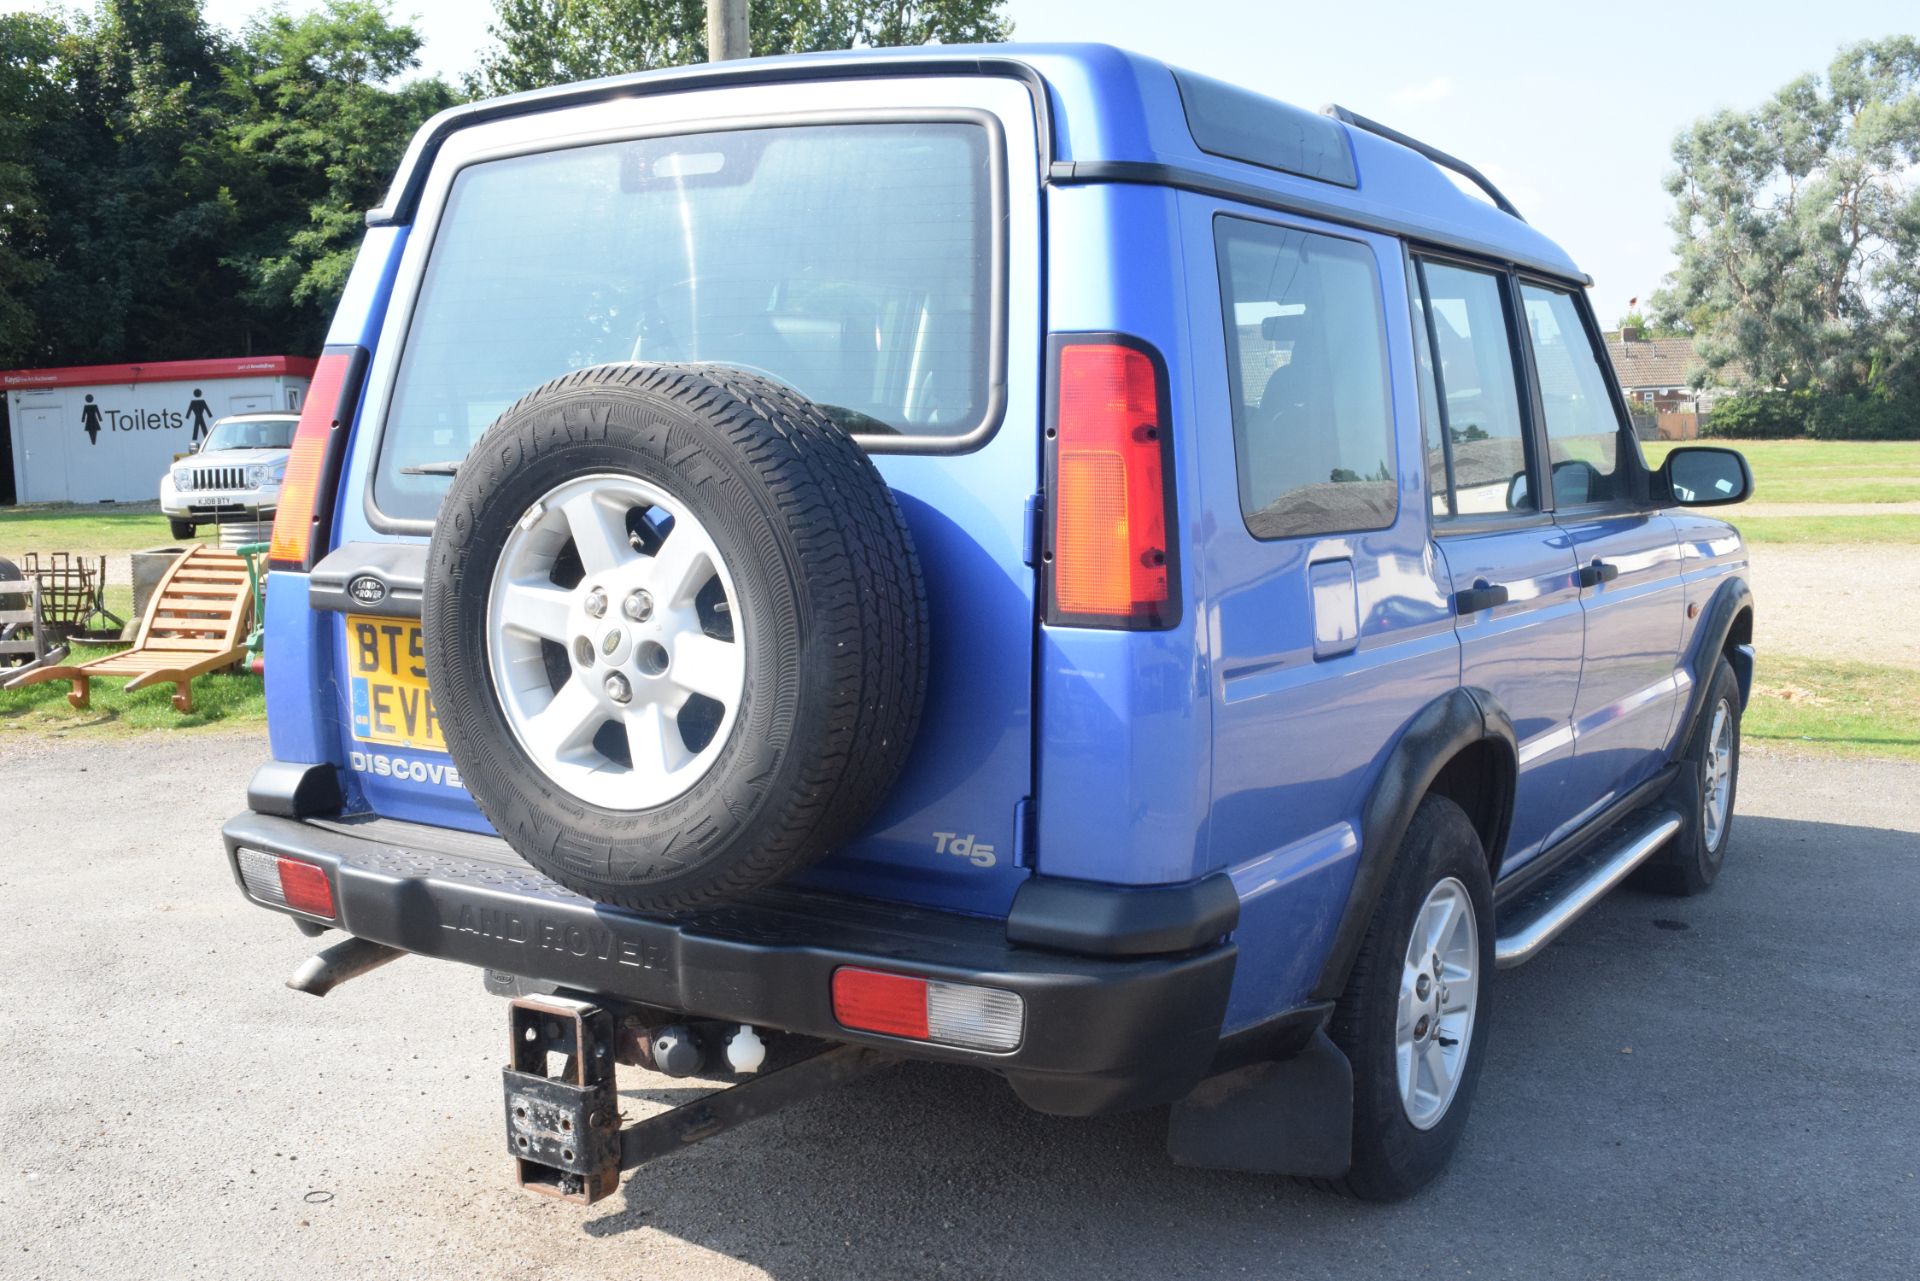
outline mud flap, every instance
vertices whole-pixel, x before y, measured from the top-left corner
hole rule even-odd
[[[1353,1084],[1351,1064],[1322,1029],[1299,1055],[1287,1060],[1254,1063],[1207,1079],[1170,1109],[1168,1153],[1175,1164],[1203,1168],[1329,1178],[1344,1175],[1351,1165]]]

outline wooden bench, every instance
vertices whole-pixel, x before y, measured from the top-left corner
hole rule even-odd
[[[10,677],[2,687],[10,689],[57,679],[72,682],[67,701],[78,710],[90,706],[90,680],[97,676],[128,676],[127,691],[170,682],[176,687],[171,702],[182,714],[192,710],[191,680],[196,676],[234,666],[245,659],[245,640],[252,612],[252,594],[246,561],[238,555],[208,546],[195,546],[179,558],[158,583],[134,643],[126,651],[83,664],[43,667]]]

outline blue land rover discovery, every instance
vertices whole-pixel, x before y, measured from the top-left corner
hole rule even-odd
[[[759,60],[613,79],[453,108],[420,130],[369,229],[326,343],[282,491],[267,598],[271,753],[224,841],[243,892],[314,933],[346,932],[292,981],[316,993],[406,952],[472,964],[512,1003],[505,1128],[522,1183],[582,1201],[611,1193],[622,1170],[898,1057],[971,1064],[1002,1075],[1026,1104],[1063,1115],[1166,1104],[1176,1161],[1331,1178],[1366,1198],[1404,1196],[1437,1174],[1460,1138],[1486,1049],[1489,986],[1630,874],[1680,894],[1705,890],[1726,853],[1752,653],[1746,552],[1734,528],[1696,510],[1740,501],[1753,482],[1739,454],[1689,446],[1645,465],[1574,262],[1467,164],[1342,108],[1316,114],[1108,47],[1006,45]],[[612,1087],[615,1061],[741,1083],[623,1132]]]

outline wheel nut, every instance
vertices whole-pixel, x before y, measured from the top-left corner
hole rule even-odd
[[[1428,997],[1431,987],[1430,977],[1422,973],[1416,980],[1416,994],[1419,999],[1424,1000]]]
[[[628,619],[638,622],[643,622],[650,618],[654,608],[652,596],[645,589],[633,591],[623,602],[623,612]]]
[[[630,701],[632,694],[630,683],[621,673],[611,673],[606,677],[605,688],[610,698],[617,703],[624,704]]]
[[[574,643],[574,653],[577,663],[583,667],[590,667],[594,664],[595,647],[591,639],[585,636],[579,636]]]
[[[585,608],[588,615],[596,619],[604,616],[607,608],[607,596],[603,589],[596,587],[590,591],[585,602]]]

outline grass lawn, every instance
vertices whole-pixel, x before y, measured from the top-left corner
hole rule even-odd
[[[1743,735],[1750,741],[1834,755],[1894,757],[1920,760],[1920,671],[1888,666],[1776,655],[1763,657],[1756,678],[1756,686],[1743,723]]]
[[[92,682],[90,709],[76,710],[66,702],[67,681],[51,681],[14,690],[0,690],[0,736],[16,733],[42,735],[63,730],[78,734],[114,734],[140,730],[180,730],[216,726],[231,728],[265,727],[265,698],[262,678],[247,672],[235,674],[208,674],[192,682],[194,712],[182,715],[171,704],[172,684],[153,686],[129,695],[124,689],[125,678],[101,677]],[[67,661],[78,663],[117,652],[119,647],[74,646]]]
[[[1920,514],[1897,513],[1872,516],[1765,517],[1742,519],[1738,507],[1722,509],[1722,514],[1736,525],[1747,542],[1754,544],[1832,545],[1837,544],[1920,544]],[[1912,548],[1911,554],[1920,555],[1920,548]]]
[[[0,556],[17,561],[24,552],[50,553],[60,551],[86,555],[127,552],[151,547],[179,545],[171,536],[167,520],[156,503],[133,505],[70,505],[0,508]],[[198,541],[213,541],[217,534],[210,525],[201,528]]]
[[[1863,442],[1790,440],[1764,441],[1715,440],[1683,443],[1724,444],[1745,454],[1755,474],[1755,501],[1770,503],[1876,503],[1920,500],[1920,441]],[[1642,448],[1650,466],[1656,467],[1676,442],[1643,442]]]

